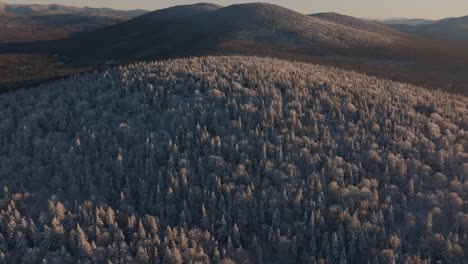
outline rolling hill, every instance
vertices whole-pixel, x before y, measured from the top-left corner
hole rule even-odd
[[[398,36],[403,37],[401,32],[397,31],[379,23],[371,21],[367,21],[362,19],[331,12],[327,13],[319,13],[310,15],[310,16],[326,21],[355,29],[369,32],[373,32],[381,35]]]
[[[0,42],[19,42],[58,39],[70,36],[74,34],[96,30],[100,28],[120,23],[138,16],[145,13],[147,11],[141,10],[122,11],[105,8],[91,8],[87,7],[83,8],[55,5],[24,5],[0,4]]]
[[[35,54],[47,54],[55,64],[54,68],[66,68],[76,72],[80,69],[97,68],[140,61],[210,55],[250,55],[272,57],[318,63],[357,71],[368,74],[437,89],[442,89],[459,93],[468,93],[468,51],[462,47],[436,41],[429,41],[418,36],[400,32],[384,25],[334,13],[327,13],[308,16],[276,5],[260,3],[234,5],[225,7],[206,3],[178,6],[156,11],[107,27],[58,40],[44,41],[37,41],[29,43],[6,43],[0,45],[0,56],[19,56]],[[3,83],[9,87],[17,87],[16,83],[5,83],[6,77],[11,81],[10,69],[0,70],[0,85]],[[31,75],[29,79],[40,79],[44,76]],[[37,65],[38,70],[44,66]],[[23,72],[15,68],[15,72]]]
[[[468,43],[468,15],[463,17],[451,18],[443,19],[438,21],[434,21],[431,23],[420,25],[395,24],[389,25],[393,28],[404,32],[421,36],[426,38],[433,39],[455,43],[465,44]]]
[[[28,43],[29,47],[11,52],[0,52],[0,89],[4,90],[13,87],[20,87],[26,85],[32,85],[53,79],[92,69],[96,66],[90,65],[75,67],[69,67],[59,60],[59,55],[43,50],[38,51],[34,48],[37,41],[44,41],[60,39],[96,30],[108,26],[120,23],[136,17],[147,12],[143,10],[122,11],[105,8],[92,8],[86,7],[82,8],[58,5],[25,5],[0,3],[0,45],[13,43],[14,47],[22,45],[18,43]]]
[[[43,15],[50,14],[71,13],[75,13],[79,12],[82,8],[68,6],[56,5],[55,4],[51,5],[27,4],[12,4],[0,3],[0,13],[4,14],[21,15],[29,15],[36,14]]]
[[[129,18],[133,18],[141,15],[149,11],[143,10],[130,10],[126,11],[107,8],[76,7],[53,4],[48,5],[30,4],[12,4],[0,3],[0,14],[21,15],[27,15],[31,16],[36,15],[45,15],[68,14],[84,13],[91,14],[96,13],[109,15],[118,16]]]
[[[398,34],[388,35],[374,30],[370,31],[362,28],[356,28],[304,15],[282,7],[270,4],[257,3],[233,5],[226,7],[208,4],[200,4],[181,6],[155,11],[126,22],[71,39],[67,42],[61,43],[58,48],[64,47],[73,53],[77,53],[81,57],[91,51],[92,58],[104,57],[109,59],[152,58],[163,56],[176,56],[199,55],[205,53],[229,52],[234,53],[254,51],[262,52],[262,48],[266,49],[265,53],[279,49],[289,50],[290,52],[303,50],[311,53],[324,50],[388,46],[402,39]]]
[[[327,67],[269,59],[246,57],[205,57],[135,64],[76,77],[32,89],[26,89],[0,95],[0,181],[3,190],[0,201],[0,260],[6,263],[250,263],[464,263],[468,241],[467,177],[468,173],[468,98],[434,91]]]

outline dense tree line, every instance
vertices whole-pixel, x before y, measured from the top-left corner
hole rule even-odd
[[[207,57],[132,65],[77,77],[41,87],[0,95],[0,178],[3,188],[0,203],[0,263],[438,263],[467,263],[468,251],[468,99],[330,68],[271,59],[243,57]]]

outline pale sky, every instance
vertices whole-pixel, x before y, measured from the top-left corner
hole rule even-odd
[[[468,0],[267,0],[263,1],[280,5],[307,14],[321,12],[336,12],[357,17],[378,18],[400,17],[413,18],[426,18],[435,19],[468,15]],[[188,0],[51,0],[0,0],[0,2],[15,3],[25,3],[48,4],[52,3],[66,5],[76,6],[107,7],[124,10],[135,9],[141,9],[154,10],[177,5],[194,3],[202,1],[223,5],[224,6],[238,3],[255,2],[253,1],[207,0],[192,1]]]

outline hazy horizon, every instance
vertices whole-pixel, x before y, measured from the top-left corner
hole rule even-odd
[[[352,16],[378,19],[389,18],[414,18],[439,19],[449,17],[455,17],[468,15],[468,1],[462,0],[451,0],[443,2],[436,0],[413,0],[409,2],[405,0],[396,0],[391,2],[380,0],[353,0],[344,2],[339,0],[316,1],[296,0],[287,1],[273,0],[268,1],[260,1],[276,4],[307,14],[323,12],[335,12]],[[130,1],[122,0],[96,0],[92,1],[72,0],[12,0],[4,1],[0,0],[2,2],[13,4],[56,4],[73,6],[104,7],[125,10],[138,9],[155,10],[165,8],[177,5],[190,4],[201,2],[208,2],[225,6],[235,4],[254,2],[259,1],[239,1],[219,0],[205,1],[201,0],[195,1],[178,0],[164,1],[164,3],[147,0]]]

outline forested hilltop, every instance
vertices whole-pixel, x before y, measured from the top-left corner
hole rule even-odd
[[[467,263],[468,253],[468,98],[433,91],[327,67],[269,59],[246,57],[205,57],[133,65],[81,76],[40,87],[0,95],[0,184],[4,186],[0,202],[0,263],[358,263]]]

